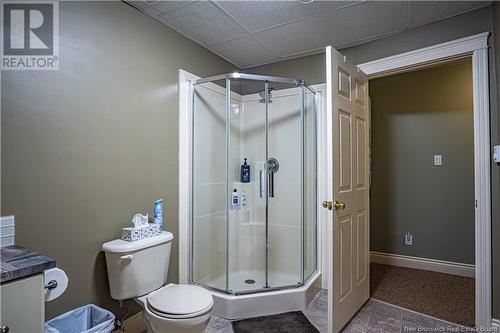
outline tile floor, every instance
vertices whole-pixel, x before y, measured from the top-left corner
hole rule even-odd
[[[440,321],[436,319],[371,299],[364,306],[342,332],[349,333],[379,333],[432,332],[460,332],[460,327],[446,322]],[[327,333],[327,293],[323,289],[304,312],[313,325],[322,333]],[[233,333],[230,321],[218,317],[212,316],[205,333]],[[292,333],[301,333],[299,332],[289,332]]]

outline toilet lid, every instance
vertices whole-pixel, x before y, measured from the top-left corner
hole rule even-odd
[[[147,298],[148,305],[156,312],[173,315],[187,315],[202,312],[213,305],[213,299],[211,294],[203,288],[193,285],[182,285],[170,284],[149,295]]]

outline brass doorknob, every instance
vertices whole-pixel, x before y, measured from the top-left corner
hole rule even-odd
[[[344,202],[336,201],[334,201],[333,205],[335,208],[335,210],[341,209],[339,210],[344,210],[346,206]]]
[[[322,202],[322,204],[323,208],[327,208],[328,210],[332,210],[333,208],[333,203],[330,201],[326,201],[326,200]]]

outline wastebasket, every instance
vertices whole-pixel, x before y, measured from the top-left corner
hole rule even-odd
[[[114,324],[115,316],[109,311],[101,308],[93,304],[89,304],[63,314],[45,323],[45,333],[111,333],[114,328]]]

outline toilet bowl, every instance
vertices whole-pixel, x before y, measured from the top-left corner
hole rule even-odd
[[[143,307],[143,321],[149,333],[203,333],[211,316],[213,304],[212,296],[206,289],[193,285],[165,284],[167,279],[170,253],[173,234],[164,230],[159,236],[148,238],[134,242],[130,242],[119,239],[104,243],[102,248],[105,253],[107,270],[111,297],[116,300],[133,299]]]
[[[211,294],[203,288],[192,285],[185,285],[169,284],[147,295],[135,299],[143,308],[143,321],[149,333],[200,333],[204,332],[207,326],[212,312],[213,304],[213,299]]]

